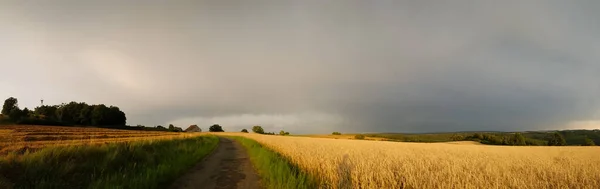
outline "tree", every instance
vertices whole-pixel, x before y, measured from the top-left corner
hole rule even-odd
[[[22,111],[22,117],[24,118],[28,118],[30,116],[31,112],[28,108],[24,108]]]
[[[0,112],[4,115],[9,115],[13,109],[18,108],[18,101],[17,99],[13,97],[9,97],[9,98],[5,100],[2,111]]]
[[[209,129],[210,132],[224,132],[224,131],[220,125],[216,124],[212,125]]]
[[[524,136],[520,133],[515,133],[512,137],[511,141],[512,145],[519,145],[521,146],[526,145],[526,140]]]
[[[551,138],[549,139],[548,144],[550,146],[562,146],[566,145],[566,142],[564,138],[559,132],[555,132]]]
[[[465,140],[465,137],[459,134],[454,134],[451,136],[451,140],[454,141],[460,141]]]
[[[286,136],[290,134],[289,132],[284,132],[286,131],[281,130],[279,134],[279,135]]]
[[[589,138],[586,137],[585,140],[584,146],[595,146],[595,142]]]
[[[13,108],[8,115],[11,121],[16,122],[20,122],[23,117],[23,111],[21,110],[17,107],[18,108]]]
[[[339,132],[333,132],[332,135],[341,135],[341,133]]]
[[[248,130],[246,129],[242,129],[241,132],[246,133],[248,133]]]
[[[175,130],[175,128],[173,124],[169,124],[168,129],[170,131],[174,132]]]
[[[107,115],[109,110],[110,109],[103,104],[99,104],[101,105],[94,105],[92,112],[92,117],[91,121],[92,125],[99,126],[103,125],[107,125]]]
[[[39,115],[42,119],[49,120],[57,120],[56,117],[56,112],[58,108],[58,106],[51,106],[43,105],[45,106],[40,106],[35,108],[34,110],[35,114]],[[91,123],[91,107],[89,117]]]
[[[260,126],[253,126],[252,131],[255,133],[261,134],[265,134],[264,129]]]

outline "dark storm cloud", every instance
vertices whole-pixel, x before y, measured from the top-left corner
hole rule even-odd
[[[581,127],[598,128],[599,112],[600,46],[598,14],[599,3],[592,1],[549,1],[532,3],[520,1],[373,1],[278,1],[274,2],[216,1],[189,2],[185,1],[149,1],[143,4],[125,1],[40,1],[35,3],[29,2],[3,3],[0,7],[0,61],[3,70],[12,70],[0,76],[0,96],[18,96],[22,106],[34,107],[41,97],[51,104],[73,100],[118,105],[128,113],[128,123],[149,125],[174,123],[179,125],[220,123],[231,131],[261,123],[270,131],[284,129],[293,132],[421,132],[471,130],[527,130]]]

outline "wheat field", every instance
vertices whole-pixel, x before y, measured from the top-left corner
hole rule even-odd
[[[50,126],[20,125],[12,125],[10,126],[0,126],[0,156],[15,152],[20,153],[27,151],[33,151],[51,146],[86,145],[103,144],[107,143],[122,142],[145,140],[167,140],[179,138],[195,137],[204,133],[191,133],[169,132],[123,130],[100,128],[66,127]]]
[[[376,141],[352,140],[246,134],[234,134],[250,138],[280,153],[304,170],[318,178],[323,188],[510,188],[600,188],[600,147],[499,146],[479,145],[468,145],[441,143],[411,143]]]

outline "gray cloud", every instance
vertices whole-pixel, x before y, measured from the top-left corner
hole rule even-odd
[[[375,1],[302,1],[253,2],[237,1],[149,1],[143,4],[132,1],[30,1],[0,4],[0,62],[3,72],[0,76],[0,96],[18,96],[22,106],[35,107],[42,97],[50,104],[73,100],[118,105],[128,113],[128,123],[149,125],[173,123],[180,125],[221,123],[232,130],[257,124],[264,125],[274,131],[281,129],[302,133],[339,131],[350,132],[419,132],[473,130],[524,130],[570,128],[577,123],[589,123],[586,127],[593,128],[600,115],[599,101],[600,59],[600,24],[595,20],[600,3],[593,1],[549,1],[532,3],[520,1]]]

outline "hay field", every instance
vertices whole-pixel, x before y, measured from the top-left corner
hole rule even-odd
[[[19,125],[14,125],[10,126],[0,126],[0,155],[4,155],[13,152],[21,153],[27,151],[32,151],[49,146],[80,145],[87,144],[102,144],[116,142],[122,142],[142,140],[158,140],[180,138],[191,137],[200,135],[202,133],[182,133],[168,132],[146,131],[123,130],[99,128],[69,127],[47,126]]]
[[[600,188],[600,147],[502,146],[476,145],[461,145],[442,143],[410,143],[375,141],[351,140],[247,134],[229,134],[244,136],[255,140],[282,154],[300,167],[318,178],[323,188],[533,188]]]

